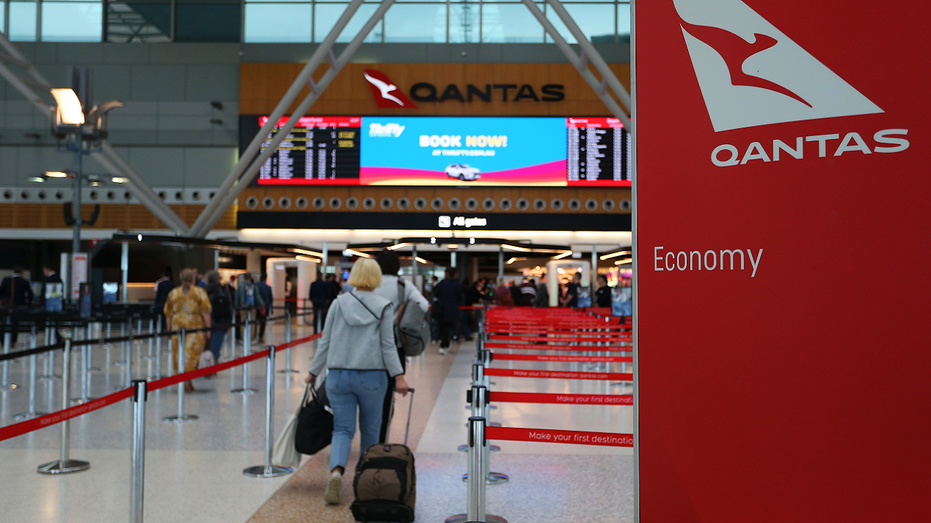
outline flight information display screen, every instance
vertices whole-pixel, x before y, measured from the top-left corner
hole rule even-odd
[[[631,186],[630,141],[628,132],[617,119],[600,117],[371,117],[363,116],[329,117],[304,116],[284,138],[273,155],[261,166],[255,184],[266,185],[514,186]],[[241,150],[245,149],[259,130],[269,119],[265,116],[242,116],[240,124]],[[282,117],[263,143],[262,150],[268,147],[289,117]]]

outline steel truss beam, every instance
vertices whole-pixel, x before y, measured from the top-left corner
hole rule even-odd
[[[332,56],[332,48],[337,38],[362,4],[364,0],[353,0],[318,47],[273,111],[265,125],[260,129],[247,148],[241,154],[239,161],[217,192],[217,198],[210,202],[198,218],[191,230],[191,236],[204,237],[215,225],[226,210],[246,187],[262,163],[257,163],[252,161],[264,141],[296,98],[305,85],[309,84],[311,88],[310,94],[301,105],[304,109],[295,111],[285,128],[281,129],[275,137],[279,140],[262,152],[265,159],[271,156],[278,144],[290,131],[296,122],[316,100],[330,82],[315,82],[312,75],[325,59]],[[386,0],[343,52],[339,58],[348,60],[394,0]],[[331,58],[331,65],[324,77],[330,76],[329,81],[342,68]]]

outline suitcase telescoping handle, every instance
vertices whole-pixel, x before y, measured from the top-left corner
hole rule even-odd
[[[415,388],[409,388],[408,391],[411,397],[410,402],[407,419],[405,433],[404,445],[407,446],[410,426],[411,416],[413,408],[413,403]]]

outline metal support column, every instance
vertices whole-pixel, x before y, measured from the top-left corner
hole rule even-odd
[[[129,258],[129,243],[125,241],[121,243],[121,302],[125,304],[127,301],[128,291],[127,286],[128,280]]]
[[[147,395],[147,382],[143,380],[133,380],[134,389],[133,404],[133,430],[131,472],[130,523],[143,523],[144,493],[145,429],[145,418]]]

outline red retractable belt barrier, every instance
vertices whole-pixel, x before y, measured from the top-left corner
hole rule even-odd
[[[486,368],[483,373],[488,376],[553,379],[599,380],[608,381],[633,381],[633,373],[613,373],[558,371],[540,370],[506,369]]]
[[[489,401],[493,403],[522,403],[555,404],[598,405],[633,405],[633,396],[628,394],[622,395],[567,394],[539,393],[501,392],[489,391]]]
[[[526,361],[549,362],[574,362],[597,363],[632,363],[634,357],[630,356],[592,356],[558,355],[516,354],[506,354],[498,352],[493,352],[493,360],[498,361]]]
[[[266,350],[226,362],[201,369],[163,378],[149,383],[148,390],[152,391],[171,386],[186,381],[217,373],[224,370],[251,362],[268,356],[270,350]],[[311,341],[320,337],[320,333],[314,335],[299,339],[282,345],[276,346],[276,351],[281,350]]]
[[[631,434],[558,430],[527,428],[501,427],[487,426],[485,430],[486,438],[490,440],[499,440],[522,441],[575,444],[602,446],[633,447],[633,435]]]
[[[575,343],[623,342],[632,342],[632,336],[613,336],[609,335],[597,336],[586,336],[574,333],[571,337],[568,335],[550,337],[545,336],[510,335],[494,334],[489,336],[489,340],[508,341],[556,342]]]
[[[487,342],[484,347],[491,349],[505,349],[526,350],[585,351],[610,352],[632,352],[633,348],[629,346],[628,347],[610,346],[597,346],[560,345],[538,344],[515,344]]]
[[[127,388],[109,395],[72,407],[15,424],[0,428],[0,442],[15,437],[68,420],[113,404],[133,396],[134,388]]]

